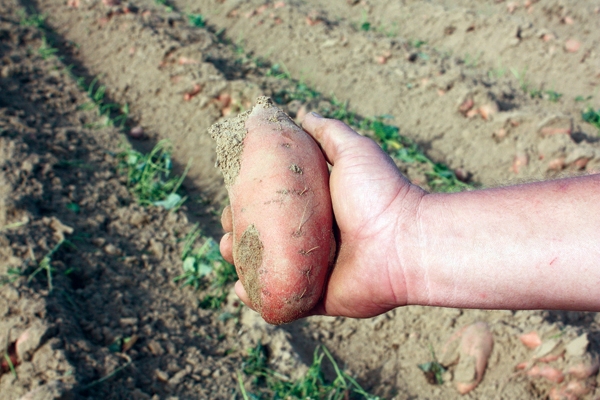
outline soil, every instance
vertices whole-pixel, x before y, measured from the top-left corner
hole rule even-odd
[[[240,161],[243,149],[242,144],[247,132],[245,125],[246,120],[250,114],[249,110],[233,118],[224,120],[224,121],[215,123],[209,130],[211,137],[216,141],[217,164],[223,175],[224,181],[226,186],[231,186],[239,174],[240,166]]]
[[[270,367],[293,378],[305,371],[318,344],[327,346],[339,364],[368,391],[383,398],[459,398],[449,370],[442,385],[432,385],[417,364],[428,363],[457,329],[480,320],[489,324],[495,342],[483,380],[466,398],[546,398],[553,384],[515,371],[516,365],[535,356],[519,339],[519,335],[535,330],[547,341],[559,337],[567,352],[552,364],[560,368],[597,356],[600,349],[600,318],[594,313],[550,311],[494,311],[407,307],[367,320],[314,317],[277,327],[265,324],[254,312],[240,306],[233,293],[220,311],[199,308],[200,292],[172,281],[181,274],[184,239],[197,223],[204,235],[218,239],[222,233],[218,217],[227,200],[224,182],[217,169],[215,146],[207,132],[211,124],[248,109],[259,95],[275,97],[291,83],[276,76],[283,71],[364,117],[387,115],[403,135],[415,140],[432,160],[442,162],[483,187],[592,172],[600,169],[599,130],[582,120],[581,112],[588,106],[599,109],[600,59],[600,3],[586,0],[494,1],[303,1],[267,2],[255,0],[171,1],[132,0],[129,4],[106,0],[4,0],[0,8],[0,343],[15,372],[3,361],[0,367],[0,394],[6,399],[109,399],[242,398],[237,375],[248,349],[260,342],[268,347]],[[174,144],[175,169],[181,173],[192,159],[184,188],[189,200],[176,212],[137,204],[118,168],[118,155],[126,145],[145,152],[166,137]],[[128,105],[129,113],[124,132],[106,123],[76,79],[105,86],[104,104]],[[291,115],[323,110],[328,104],[320,99],[301,104],[296,100],[279,105]],[[412,165],[398,164],[413,181],[423,183],[422,172]],[[203,14],[207,26],[191,26],[186,13]],[[45,29],[26,19],[28,13],[46,15]],[[580,337],[586,338],[582,351],[572,350]],[[595,388],[583,398],[600,397]],[[326,366],[325,375],[331,379],[334,370]]]

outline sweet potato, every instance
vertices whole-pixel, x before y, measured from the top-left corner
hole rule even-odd
[[[233,258],[240,279],[254,308],[269,323],[278,324],[292,321],[313,308],[319,299],[335,252],[335,242],[332,229],[333,217],[328,183],[329,177],[326,161],[315,141],[267,98],[261,96],[252,110],[243,113],[233,119],[215,124],[210,129],[210,134],[217,143],[217,163],[223,173],[230,200],[233,223]]]

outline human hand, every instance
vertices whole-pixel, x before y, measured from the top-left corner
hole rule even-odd
[[[399,171],[393,162],[373,140],[359,135],[344,123],[336,120],[322,118],[312,113],[306,116],[302,126],[319,144],[327,160],[331,164],[330,187],[334,216],[337,226],[336,238],[338,247],[336,261],[326,285],[322,299],[310,314],[363,318],[377,315],[408,303],[406,267],[411,264],[410,243],[417,241],[417,211],[421,198],[427,193],[409,182]],[[232,250],[233,246],[231,210],[227,208],[223,211],[222,224],[226,232],[221,241],[221,251],[226,261],[233,262]],[[241,283],[237,281],[236,292],[245,303],[249,305],[248,297]]]

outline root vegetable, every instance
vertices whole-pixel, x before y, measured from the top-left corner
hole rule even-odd
[[[572,381],[567,384],[552,388],[549,393],[549,400],[576,400],[585,395],[591,392],[591,390],[594,388],[587,385],[583,382],[577,381]]]
[[[590,363],[581,363],[573,366],[569,368],[568,373],[572,376],[578,379],[586,379],[589,377],[598,373],[600,367],[600,363],[597,359]]]
[[[487,121],[491,119],[494,114],[498,113],[499,109],[497,104],[495,103],[489,103],[479,107],[479,112],[483,119]]]
[[[474,105],[474,102],[472,98],[467,98],[459,107],[459,112],[460,112],[466,115],[466,113],[472,109]]]
[[[564,381],[564,375],[562,371],[556,368],[546,365],[542,365],[540,366],[536,365],[527,371],[527,376],[534,378],[541,377],[546,379],[552,382],[560,383]]]
[[[199,93],[201,92],[202,88],[202,86],[198,84],[194,84],[193,89],[188,92],[184,94],[184,99],[185,101],[189,101]]]
[[[512,168],[511,168],[514,173],[517,174],[520,172],[521,168],[527,166],[529,160],[528,156],[524,153],[520,153],[522,152],[516,154],[513,160]]]
[[[223,173],[231,204],[231,216],[225,214],[222,218],[233,218],[233,258],[241,282],[253,306],[267,322],[274,324],[289,322],[301,316],[314,307],[321,296],[328,270],[333,260],[335,245],[332,228],[333,218],[328,183],[329,176],[325,159],[315,141],[267,98],[261,96],[254,108],[229,121],[218,123],[211,127],[210,134],[217,142],[217,162]]]
[[[458,357],[458,362],[455,372],[455,384],[457,389],[460,394],[465,394],[471,391],[479,384],[482,379],[490,356],[493,348],[493,337],[488,325],[483,322],[478,322],[465,327],[454,333],[445,345],[441,355],[442,364],[447,365],[455,363]],[[460,343],[456,349],[452,347],[460,337]],[[458,354],[454,355],[457,350]]]
[[[568,39],[565,43],[565,50],[568,52],[573,53],[577,52],[580,48],[581,47],[581,43],[575,39]]]

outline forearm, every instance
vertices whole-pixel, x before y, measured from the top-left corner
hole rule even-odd
[[[553,309],[600,310],[600,175],[590,176],[454,194],[430,194],[423,197],[417,218],[418,240],[409,251],[414,265],[406,267],[405,276],[408,290],[408,303],[450,307],[504,309]]]

